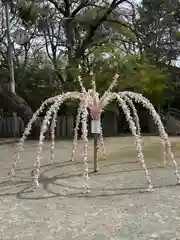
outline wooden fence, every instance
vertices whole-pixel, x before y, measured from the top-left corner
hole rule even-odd
[[[60,116],[62,117],[58,117],[57,122],[56,133],[56,137],[73,137],[73,131],[75,124],[75,117],[71,116]],[[114,136],[118,135],[117,119],[115,115],[111,113],[110,114],[106,113],[102,120],[103,130],[103,132],[105,136]],[[12,117],[7,117],[5,118],[0,118],[0,137],[12,137],[13,135],[13,121]],[[19,118],[17,118],[17,137],[21,137],[23,133],[26,126],[24,124],[23,120]],[[89,124],[89,131],[90,129],[90,122]]]

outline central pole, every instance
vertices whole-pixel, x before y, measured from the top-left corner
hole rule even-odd
[[[98,133],[95,133],[94,136],[94,172],[98,172],[99,171],[98,164],[98,148],[99,150],[98,141],[98,136],[99,138]]]
[[[95,118],[97,119],[92,119],[91,122],[91,133],[93,133],[94,139],[94,172],[98,172],[99,171],[98,162],[98,148],[99,150],[98,141],[99,135],[101,132],[101,126],[100,119],[99,119]]]
[[[10,1],[6,0],[3,1],[5,9],[6,28],[7,32],[8,50],[8,65],[9,69],[10,83],[10,89],[12,93],[15,93],[15,84],[14,71],[13,58],[13,54],[12,43],[10,33],[10,24],[9,9],[9,5]],[[16,137],[17,131],[17,116],[15,112],[12,113],[13,117],[13,137]]]

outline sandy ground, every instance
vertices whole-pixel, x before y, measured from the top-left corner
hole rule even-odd
[[[88,195],[83,195],[83,143],[79,142],[75,161],[72,163],[69,162],[71,155],[72,142],[66,141],[57,141],[56,146],[56,159],[53,165],[49,165],[50,159],[50,142],[46,142],[44,147],[40,180],[41,185],[36,192],[31,192],[31,186],[32,182],[30,175],[36,154],[36,142],[32,141],[28,141],[25,146],[25,150],[21,155],[21,161],[18,165],[16,176],[11,183],[7,183],[7,173],[11,165],[12,157],[15,150],[15,144],[0,144],[0,239],[5,240],[35,240],[33,239],[42,240],[67,240],[73,239],[80,240],[123,240],[127,239],[137,240],[154,239],[171,240],[180,239],[180,186],[176,186],[176,180],[173,167],[163,167],[162,150],[159,139],[155,137],[144,137],[143,149],[146,160],[154,186],[154,192],[150,193],[146,191],[147,185],[144,172],[137,162],[137,157],[134,145],[134,139],[131,137],[120,137],[118,138],[109,138],[105,140],[108,159],[104,160],[100,157],[100,172],[96,174],[92,173],[92,161],[93,155],[92,153],[93,145],[91,140],[89,144],[89,164],[91,193]],[[180,164],[180,138],[171,138],[173,148],[177,160]]]

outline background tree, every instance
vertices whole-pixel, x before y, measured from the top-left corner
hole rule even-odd
[[[141,5],[138,6],[135,1],[121,0],[102,1],[98,2],[93,0],[74,1],[38,0],[13,1],[11,8],[11,28],[12,36],[16,29],[23,29],[29,34],[29,41],[24,45],[18,46],[13,42],[16,85],[16,91],[26,102],[26,106],[30,108],[28,104],[35,110],[44,99],[62,91],[70,91],[80,88],[76,80],[78,74],[82,74],[86,85],[90,86],[89,72],[93,67],[99,91],[103,92],[105,88],[109,85],[113,75],[117,70],[120,74],[120,79],[116,90],[130,89],[136,91],[141,92],[150,98],[156,106],[159,102],[162,106],[169,96],[172,96],[179,81],[178,75],[176,71],[169,70],[168,66],[177,60],[179,56],[179,45],[178,36],[179,16],[178,7],[180,3],[176,0],[169,1],[165,3],[161,0],[154,2],[147,0],[143,0]],[[0,18],[1,23],[0,34],[0,59],[1,107],[6,101],[6,96],[11,96],[7,89],[3,90],[8,82],[7,46],[4,16],[1,5]],[[14,101],[10,100],[8,110],[12,111]],[[176,79],[176,83],[172,81],[172,77]],[[20,105],[17,100],[16,109]],[[79,72],[79,66],[81,66],[81,72]],[[177,96],[179,90],[175,92]],[[26,108],[24,108],[23,112],[26,112]],[[67,107],[63,109],[67,112]]]
[[[160,0],[154,1],[146,0],[142,0],[142,4],[138,9],[137,21],[136,22],[136,27],[138,31],[141,44],[141,51],[145,52],[153,60],[157,62],[162,61],[167,64],[171,64],[175,60],[176,60],[179,55],[179,43],[176,39],[176,32],[178,31],[179,25],[177,21],[177,16],[179,9],[180,4],[178,0],[166,1]]]

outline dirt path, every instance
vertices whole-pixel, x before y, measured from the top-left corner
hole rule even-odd
[[[71,154],[72,143],[67,141],[59,141],[56,145],[56,162],[52,165],[48,165],[50,160],[50,143],[46,142],[44,148],[40,181],[42,186],[35,192],[29,191],[31,184],[30,174],[35,157],[35,142],[29,141],[26,145],[25,151],[21,157],[22,161],[17,170],[17,174],[12,183],[7,183],[7,173],[11,163],[12,157],[15,147],[9,144],[0,146],[0,239],[7,240],[32,240],[36,239],[41,240],[68,240],[72,239],[81,240],[123,240],[127,239],[134,240],[159,239],[166,240],[180,239],[180,186],[176,186],[176,180],[172,166],[163,168],[162,151],[159,141],[156,137],[145,137],[143,146],[146,159],[155,189],[153,193],[146,192],[147,183],[143,172],[137,162],[136,152],[134,146],[134,140],[130,137],[125,138],[110,138],[106,140],[108,159],[100,161],[100,172],[96,174],[91,173],[89,182],[92,190],[88,196],[82,194],[83,190],[83,144],[80,142],[75,162],[72,165],[69,161]],[[179,138],[172,138],[173,146],[178,163],[180,161]],[[92,142],[90,142],[89,153],[89,159],[90,173],[92,170]]]

